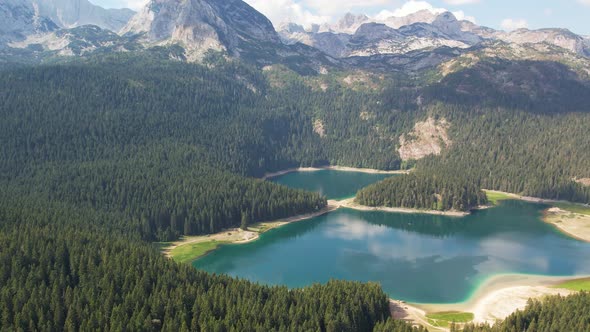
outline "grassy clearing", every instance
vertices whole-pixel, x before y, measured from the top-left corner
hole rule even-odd
[[[430,313],[426,315],[428,321],[432,326],[439,327],[448,328],[453,322],[458,323],[466,323],[470,322],[475,318],[473,313],[462,312],[450,311],[447,312]]]
[[[497,205],[500,201],[512,199],[514,198],[510,195],[505,193],[493,191],[485,191],[488,201],[494,205]]]
[[[557,203],[552,203],[551,205],[555,206],[563,210],[565,210],[569,212],[587,215],[590,215],[590,207],[580,204],[561,202]]]
[[[191,262],[213,250],[217,249],[221,245],[228,242],[222,242],[213,240],[211,241],[190,243],[176,247],[171,252],[171,256],[173,260],[180,263],[184,263]]]
[[[585,278],[583,279],[579,279],[567,281],[557,285],[553,287],[557,288],[561,288],[570,290],[575,291],[590,291],[590,278]]]
[[[161,251],[165,251],[177,244],[179,245],[169,252],[169,256],[175,261],[181,263],[189,263],[210,252],[216,249],[222,244],[241,243],[246,242],[269,230],[284,224],[284,222],[269,222],[265,223],[258,223],[253,225],[246,231],[239,229],[226,230],[216,234],[199,236],[184,237],[180,243],[166,242],[154,243]]]

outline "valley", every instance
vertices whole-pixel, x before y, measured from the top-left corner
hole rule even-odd
[[[277,2],[246,0],[149,0],[132,9],[100,7],[101,0],[0,0],[0,331],[238,331],[411,332],[584,331],[590,329],[588,284],[590,273],[590,134],[590,39],[567,29],[546,27],[567,9],[542,17],[543,26],[507,19],[489,28],[458,8],[484,8],[488,2],[443,2],[450,10],[422,1],[401,1],[398,8],[361,4],[324,11],[326,4],[295,1],[273,12]],[[578,10],[564,24],[569,27],[586,5],[572,1]],[[298,15],[285,17],[283,13],[299,9]]]

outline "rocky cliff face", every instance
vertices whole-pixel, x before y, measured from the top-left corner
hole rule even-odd
[[[24,40],[28,35],[45,33],[57,30],[59,27],[51,19],[40,16],[38,8],[34,7],[32,2],[17,0],[4,0],[0,2],[0,47],[10,42]]]
[[[225,51],[234,56],[239,56],[243,53],[247,53],[254,48],[266,47],[270,44],[281,44],[280,39],[269,20],[241,0],[152,0],[147,6],[131,19],[129,23],[121,30],[121,34],[142,34],[145,43],[156,45],[179,44],[183,46],[191,59],[197,59],[203,56],[208,50]]]

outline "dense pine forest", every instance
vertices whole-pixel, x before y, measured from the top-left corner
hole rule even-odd
[[[487,203],[486,194],[475,184],[470,182],[459,174],[446,173],[442,176],[437,177],[436,173],[430,174],[419,172],[400,177],[393,177],[367,187],[357,193],[356,200],[359,204],[374,207],[398,207],[424,209],[444,211],[450,210],[461,211],[468,211],[476,207]]]
[[[4,68],[0,73],[0,220],[0,330],[88,330],[319,331],[419,331],[402,322],[390,320],[386,296],[377,285],[336,281],[300,290],[263,286],[223,276],[208,275],[165,259],[150,242],[175,240],[181,235],[210,234],[230,227],[316,211],[326,206],[326,199],[317,194],[294,190],[257,179],[265,173],[291,167],[333,165],[386,169],[415,168],[411,175],[392,178],[358,193],[362,204],[465,210],[486,202],[481,189],[496,189],[542,197],[590,203],[590,189],[572,181],[576,178],[590,178],[589,112],[583,109],[530,109],[537,103],[507,98],[503,104],[475,103],[447,92],[456,84],[466,84],[456,77],[424,87],[424,81],[400,74],[376,75],[370,83],[346,84],[346,77],[359,73],[336,73],[320,77],[302,77],[281,67],[263,71],[245,64],[217,59],[204,65],[185,64],[145,57],[118,55],[36,67]],[[416,161],[402,161],[398,153],[399,136],[410,132],[416,122],[432,116],[447,119],[452,144],[439,155]]]
[[[246,222],[269,220],[315,211],[326,205],[326,199],[316,194],[295,190],[246,176],[258,176],[267,171],[302,164],[329,163],[327,159],[313,159],[324,152],[311,152],[309,161],[301,162],[295,157],[314,145],[309,115],[259,102],[266,84],[262,75],[248,67],[229,63],[214,71],[198,66],[138,59],[118,59],[107,66],[103,63],[73,64],[11,70],[0,75],[1,152],[0,165],[0,266],[1,330],[58,330],[233,331],[371,331],[375,326],[402,331],[415,330],[404,323],[390,320],[388,300],[378,285],[335,281],[302,290],[263,286],[227,277],[210,275],[165,259],[150,242],[175,239],[182,234],[208,234]]]
[[[364,331],[371,331],[376,322],[385,322],[389,314],[388,300],[378,285],[336,281],[323,285],[315,285],[302,290],[289,290],[285,287],[268,287],[241,280],[199,272],[189,265],[179,265],[165,258],[149,244],[139,240],[132,230],[127,233],[117,227],[117,215],[72,207],[67,204],[4,196],[0,212],[0,331],[85,331],[94,330],[117,331]],[[403,331],[410,331],[402,324]]]

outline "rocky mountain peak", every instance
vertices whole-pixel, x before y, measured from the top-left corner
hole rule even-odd
[[[129,21],[120,34],[143,34],[145,41],[152,44],[172,44],[179,43],[190,53],[188,58],[197,59],[203,56],[208,50],[225,51],[238,57],[244,49],[257,44],[280,43],[280,39],[272,24],[268,19],[241,0],[153,0]]]
[[[504,32],[497,32],[497,38],[506,42],[518,44],[536,44],[545,43],[563,48],[577,54],[586,55],[590,55],[590,49],[587,42],[583,37],[577,35],[566,29],[541,29],[537,30],[519,29],[508,33]]]
[[[456,19],[455,15],[448,11],[441,14],[437,15],[432,23],[434,25],[440,26],[443,25],[453,24],[459,21]]]
[[[401,37],[398,31],[384,24],[380,23],[365,23],[359,27],[353,37],[354,40],[377,41],[385,39],[390,39],[393,37]]]
[[[435,14],[430,11],[425,9],[426,10],[421,10],[410,14],[406,16],[391,16],[382,22],[395,29],[398,29],[405,26],[417,23],[425,23],[430,24],[436,20],[438,14]]]
[[[290,33],[304,33],[306,32],[305,28],[301,25],[291,22],[286,22],[279,24],[277,27],[277,31],[282,31]]]
[[[369,17],[363,14],[355,15],[351,13],[347,13],[346,15],[339,20],[337,24],[332,27],[335,32],[346,33],[352,34],[364,23],[371,21]]]

